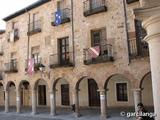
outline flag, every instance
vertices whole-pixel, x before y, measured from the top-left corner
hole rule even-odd
[[[90,57],[93,58],[97,58],[100,54],[100,46],[96,46],[89,48],[88,52]]]
[[[34,59],[32,58],[28,60],[28,70],[27,71],[29,75],[33,75],[32,74],[34,71]]]
[[[62,14],[60,10],[58,10],[55,14],[55,25],[57,26],[61,24],[62,20]]]

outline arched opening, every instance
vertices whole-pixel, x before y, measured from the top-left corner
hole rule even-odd
[[[49,87],[46,81],[42,79],[39,79],[36,83],[34,88],[36,92],[36,101],[37,105],[36,103],[37,109],[37,113],[49,113],[49,108],[50,104],[49,99]]]
[[[11,112],[15,112],[16,110],[16,86],[14,82],[12,81],[11,81],[7,83],[6,90],[8,91],[9,101],[9,111]]]
[[[122,110],[124,111],[128,110],[126,111],[134,111],[134,100],[132,88],[132,84],[131,84],[130,80],[129,80],[125,77],[124,76],[119,74],[114,74],[116,75],[113,75],[107,79],[104,87],[106,91],[106,103],[107,109],[111,109],[116,110],[115,112],[119,112],[122,111]],[[112,113],[108,113],[111,114],[112,116]],[[119,110],[120,110],[120,111],[117,111]]]
[[[149,109],[147,110],[153,111],[154,107],[153,102],[153,97],[152,88],[152,84],[151,73],[150,72],[146,74],[141,81],[140,86],[140,87],[142,90],[142,103]]]
[[[2,111],[4,108],[5,100],[5,96],[4,87],[2,83],[0,83],[0,107]]]
[[[24,108],[25,112],[32,110],[31,109],[31,103],[32,103],[31,99],[30,95],[31,97],[31,91],[30,90],[31,88],[29,82],[26,80],[22,80],[19,86],[20,96],[21,109],[22,108]],[[23,109],[22,110],[23,113]]]
[[[65,114],[63,113],[69,114],[65,111],[71,111],[67,109],[70,109],[71,101],[72,103],[71,98],[71,93],[72,91],[70,90],[70,86],[68,81],[62,78],[60,78],[56,80],[53,85],[53,91],[55,91],[55,98],[56,102],[55,103],[57,107],[55,108],[59,108],[57,110],[57,114]]]
[[[79,107],[81,114],[85,115],[86,114],[89,112],[96,113],[93,115],[97,115],[97,112],[99,115],[100,111],[100,93],[98,91],[99,87],[98,89],[98,85],[96,81],[97,80],[95,80],[92,78],[86,77],[81,78],[77,83],[76,86],[76,90],[78,90],[78,96],[79,100],[78,101]]]

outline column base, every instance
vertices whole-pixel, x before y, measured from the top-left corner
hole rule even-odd
[[[51,116],[56,116],[58,114],[54,113],[50,113]]]
[[[79,113],[73,113],[74,117],[78,118],[79,117],[82,115]]]
[[[18,112],[15,113],[20,114],[22,113],[18,111]]]
[[[36,115],[37,113],[36,112],[32,112],[31,115]]]
[[[4,111],[4,113],[9,113],[9,111]]]
[[[100,116],[100,120],[107,120],[107,116],[106,115],[104,116]]]

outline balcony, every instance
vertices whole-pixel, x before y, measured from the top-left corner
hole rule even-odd
[[[39,71],[40,70],[40,66],[41,68],[43,64],[42,63],[42,58],[37,58],[39,59],[35,59],[34,62],[34,71]],[[28,69],[28,63],[26,59],[25,66],[25,71],[29,70]]]
[[[104,44],[106,45],[101,45],[100,48],[100,55],[98,57],[94,58],[91,57],[90,48],[84,49],[84,63],[85,65],[96,64],[101,63],[110,62],[114,61],[113,52],[113,46],[109,44]]]
[[[70,22],[71,20],[70,21],[71,15],[71,10],[69,8],[65,8],[65,9],[60,10],[61,14],[61,23],[59,24],[62,24]],[[53,25],[51,26],[56,26],[55,22],[56,20],[56,16],[55,18],[56,13],[54,13],[53,16],[52,20],[54,20],[51,24]]]
[[[106,0],[93,0],[95,1],[90,0],[86,0],[83,4],[84,4],[84,15],[85,17],[95,14],[103,12],[106,12],[107,10]]]
[[[139,44],[136,40],[137,39],[132,39],[134,40],[129,40],[130,55],[130,59],[134,59],[138,58],[147,57],[149,56],[149,50],[148,45],[145,41],[141,41]]]
[[[61,57],[63,55],[57,54],[50,55],[49,64],[50,64],[50,68],[53,69],[59,67],[73,67],[74,66],[73,63],[73,52],[68,52],[70,53],[65,53],[63,61]]]
[[[38,21],[33,21],[35,22],[31,23],[28,25],[29,29],[28,33],[27,34],[29,35],[33,35],[41,32],[42,28],[41,30],[41,20],[36,20]]]
[[[16,61],[12,61],[10,62],[5,64],[5,73],[17,73],[18,72],[17,63]]]

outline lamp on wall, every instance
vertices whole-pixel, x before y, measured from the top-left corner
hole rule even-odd
[[[47,75],[48,79],[50,79],[50,70],[48,73],[46,70],[46,66],[42,64],[40,64],[39,69],[41,72],[41,74]]]

